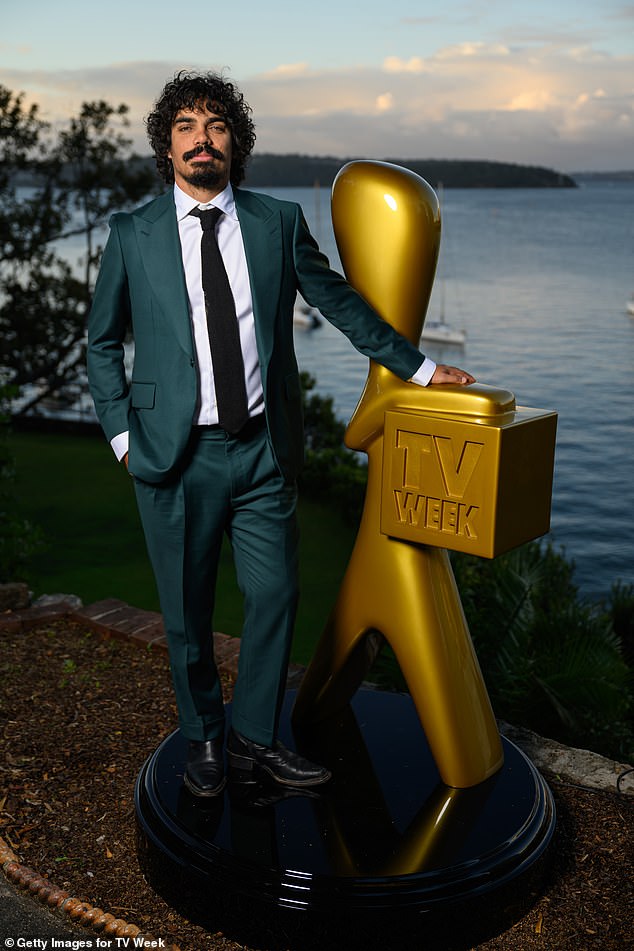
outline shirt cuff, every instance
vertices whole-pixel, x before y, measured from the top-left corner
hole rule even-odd
[[[427,386],[431,380],[436,368],[436,363],[428,357],[425,357],[422,363],[414,375],[410,378],[410,382],[414,383],[421,386]]]
[[[110,444],[115,454],[118,461],[120,462],[128,451],[129,445],[129,433],[126,431],[116,436],[111,440]]]

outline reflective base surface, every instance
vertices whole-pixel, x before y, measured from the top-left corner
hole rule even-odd
[[[349,708],[319,726],[311,735],[293,735],[290,718],[294,694],[287,694],[280,735],[283,742],[333,770],[332,782],[309,795],[289,794],[274,785],[227,789],[218,799],[205,800],[192,796],[182,784],[186,743],[178,731],[167,738],[146,762],[137,779],[136,806],[140,863],[149,883],[173,904],[218,929],[217,903],[262,909],[287,919],[298,911],[356,916],[408,911],[431,912],[493,897],[498,908],[501,901],[520,904],[529,893],[556,824],[551,792],[528,759],[511,743],[504,740],[505,764],[500,772],[475,788],[459,790],[442,785],[410,697],[362,689]]]

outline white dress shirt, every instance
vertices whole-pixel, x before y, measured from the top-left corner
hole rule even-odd
[[[252,299],[245,252],[231,185],[229,185],[208,204],[200,204],[175,185],[174,194],[184,270],[186,280],[200,383],[200,410],[196,423],[200,425],[218,424],[218,414],[201,271],[201,249],[202,229],[200,219],[189,214],[196,206],[203,210],[216,207],[223,211],[216,228],[216,237],[234,299],[245,371],[245,379],[249,414],[253,416],[264,411],[264,399],[256,339]]]
[[[264,411],[264,397],[256,341],[252,299],[245,252],[232,189],[230,184],[209,203],[201,204],[174,184],[174,195],[178,226],[200,384],[200,406],[196,424],[201,425],[218,424],[218,416],[201,272],[201,247],[202,229],[200,219],[189,214],[196,206],[203,210],[216,206],[224,212],[217,224],[216,233],[218,244],[234,298],[245,370],[246,389],[250,416]],[[436,367],[435,362],[426,357],[410,381],[424,387],[429,383]],[[128,450],[128,431],[115,436],[110,444],[120,461]]]

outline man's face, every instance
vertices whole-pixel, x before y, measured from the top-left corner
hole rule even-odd
[[[201,104],[200,108],[179,110],[172,124],[170,149],[167,156],[172,160],[175,181],[185,192],[190,193],[192,188],[199,189],[212,194],[217,194],[224,189],[229,182],[232,156],[232,141],[230,129],[221,114],[212,110]]]

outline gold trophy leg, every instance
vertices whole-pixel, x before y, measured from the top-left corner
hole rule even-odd
[[[463,788],[480,783],[502,766],[503,758],[500,738],[472,643],[446,551],[389,538],[379,531],[380,492],[373,479],[373,455],[381,456],[381,445],[376,445],[370,453],[368,491],[358,537],[335,605],[298,694],[293,716],[297,722],[322,720],[348,703],[377,655],[382,635],[392,648],[402,670],[441,777],[448,786]]]

